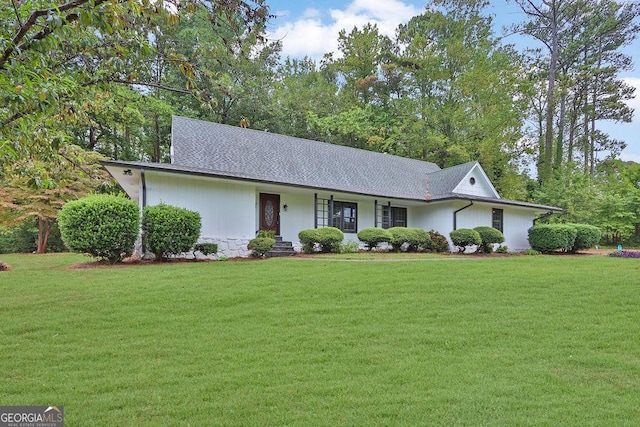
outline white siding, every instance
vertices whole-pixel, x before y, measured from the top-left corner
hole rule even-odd
[[[529,249],[527,230],[532,226],[536,211],[529,209],[496,204],[482,203],[475,202],[473,205],[460,211],[456,215],[456,228],[474,228],[478,226],[492,226],[492,208],[503,209],[503,233],[505,237],[504,245],[508,247],[509,251],[517,252]],[[469,201],[454,201],[440,204],[414,208],[409,211],[409,220],[410,226],[416,226],[428,230],[433,229],[446,236],[450,243],[449,233],[454,230],[453,217],[453,212],[468,205]]]
[[[296,249],[301,250],[298,235],[300,230],[314,228],[315,219],[314,191],[274,185],[267,186],[194,176],[188,176],[155,171],[146,171],[146,205],[154,205],[162,202],[196,211],[202,215],[202,231],[201,240],[219,243],[221,253],[231,256],[244,256],[248,254],[246,244],[254,237],[259,225],[259,193],[280,194],[280,227],[283,240],[293,242]],[[503,209],[505,242],[511,251],[520,251],[528,248],[527,231],[532,224],[535,212],[531,209],[475,202],[472,206],[457,212],[457,228],[471,228],[481,225],[492,225],[492,207]],[[407,226],[439,231],[449,240],[449,233],[454,229],[453,212],[469,204],[468,200],[456,200],[448,202],[405,206],[402,201],[391,201],[391,206],[407,207]],[[379,206],[386,205],[390,200],[371,197],[337,193],[319,193],[318,198],[328,199],[333,195],[333,200],[358,203],[358,231],[375,225],[375,202],[377,198]],[[345,240],[358,241],[356,233],[345,234]],[[477,180],[476,185],[481,184],[481,180]]]
[[[202,221],[201,241],[211,241],[219,244],[221,253],[230,256],[246,255],[246,243],[255,236],[255,218],[256,204],[255,187],[250,184],[236,183],[227,181],[215,180],[194,176],[188,176],[152,171],[148,171],[146,175],[147,206],[163,203],[196,211],[200,213]]]
[[[454,193],[470,195],[482,197],[498,197],[498,194],[493,186],[480,166],[476,165],[465,177],[453,191]],[[474,184],[470,184],[473,179]]]

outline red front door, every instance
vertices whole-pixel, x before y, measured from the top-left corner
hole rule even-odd
[[[276,235],[280,235],[280,213],[279,209],[280,203],[280,196],[276,194],[270,194],[260,193],[260,230],[270,230],[274,231]]]

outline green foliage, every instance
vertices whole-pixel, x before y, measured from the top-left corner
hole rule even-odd
[[[14,227],[0,228],[0,253],[27,253],[36,252],[37,248],[38,235],[39,231],[37,225],[37,221],[31,220],[27,220]],[[60,235],[59,227],[56,222],[51,229],[49,237],[47,241],[46,252],[61,252],[66,249]]]
[[[434,251],[439,253],[442,252],[449,252],[450,250],[449,243],[444,235],[434,230],[430,230],[429,233],[432,243]]]
[[[482,241],[480,234],[476,230],[470,229],[461,228],[450,232],[450,237],[454,245],[458,247],[459,252],[464,252],[467,246],[480,245]]]
[[[358,252],[360,248],[358,242],[351,240],[341,245],[340,246],[339,253],[342,254],[356,253]]]
[[[433,244],[429,233],[422,229],[409,227],[393,227],[387,230],[390,236],[389,242],[392,246],[392,249],[396,252],[403,250],[407,252],[413,252],[424,251],[433,249]]]
[[[274,230],[259,230],[259,231],[256,237],[263,238],[268,238],[275,239],[275,237],[276,235]]]
[[[501,245],[494,251],[497,253],[504,254],[508,253],[508,247],[506,246]]]
[[[144,250],[154,253],[157,259],[164,258],[190,251],[200,235],[201,225],[201,217],[199,213],[182,208],[163,204],[148,206],[143,209],[142,220],[142,238]]]
[[[371,251],[380,243],[389,242],[391,237],[387,229],[384,229],[376,227],[371,227],[360,230],[357,235],[359,240],[366,244],[367,250]]]
[[[522,252],[523,256],[524,255],[532,256],[541,255],[541,252],[538,251],[533,249],[529,249]]]
[[[505,238],[502,232],[492,227],[486,226],[480,226],[473,229],[480,234],[482,243],[478,247],[478,252],[489,253],[493,252],[493,244],[500,243],[504,242]]]
[[[139,209],[136,202],[126,198],[110,195],[93,195],[65,204],[58,215],[58,223],[63,240],[69,250],[80,253],[86,253],[98,258],[105,259],[113,264],[132,254],[135,242],[139,233]]]
[[[215,243],[199,243],[194,246],[193,251],[194,258],[196,258],[196,252],[200,252],[201,253],[205,256],[212,255],[216,254],[218,250],[218,245]]]
[[[258,258],[265,256],[266,253],[270,251],[276,242],[275,238],[265,237],[256,237],[249,242],[247,248],[252,251],[252,256]]]
[[[333,227],[323,227],[323,228],[303,230],[299,232],[298,236],[303,246],[303,251],[306,253],[312,253],[316,251],[316,247],[322,252],[326,253],[331,252],[338,252],[340,249],[340,245],[344,238],[343,232],[337,228]]]
[[[574,245],[577,233],[576,227],[566,224],[543,224],[532,227],[528,230],[528,237],[531,247],[535,250],[543,253],[547,253],[555,251],[570,251]]]
[[[583,249],[588,249],[593,247],[598,244],[602,236],[601,230],[597,227],[591,225],[583,224],[566,224],[576,228],[576,237],[573,245],[571,249],[571,252],[575,253]]]

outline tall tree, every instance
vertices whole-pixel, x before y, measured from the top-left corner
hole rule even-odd
[[[616,78],[617,74],[631,66],[630,58],[620,53],[619,49],[634,40],[638,31],[637,17],[640,13],[640,5],[634,2],[622,3],[610,0],[592,1],[545,0],[538,2],[531,0],[515,0],[529,18],[525,23],[514,25],[513,29],[533,37],[542,43],[547,54],[536,61],[537,66],[532,68],[537,75],[543,69],[545,78],[544,127],[539,136],[538,179],[543,183],[549,180],[555,171],[560,171],[564,161],[572,162],[577,148],[582,150],[585,170],[594,174],[596,168],[595,153],[599,150],[608,150],[615,156],[622,148],[620,142],[612,140],[597,128],[597,121],[604,119],[629,121],[631,112],[624,101],[632,97],[633,89]]]

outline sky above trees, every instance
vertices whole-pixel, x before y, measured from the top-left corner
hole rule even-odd
[[[270,9],[276,16],[269,25],[270,38],[282,40],[282,57],[302,58],[306,56],[319,61],[326,52],[338,52],[338,32],[343,29],[349,31],[355,26],[360,28],[369,23],[376,23],[381,34],[391,37],[399,24],[408,22],[411,18],[424,12],[425,0],[353,0],[346,2],[339,0],[267,0]],[[627,145],[620,158],[640,162],[640,38],[631,45],[622,50],[633,57],[635,69],[619,74],[623,80],[636,88],[636,97],[627,103],[635,110],[633,122],[621,124],[610,122],[601,127],[614,138],[625,141]],[[502,34],[502,27],[524,21],[526,17],[514,1],[493,0],[486,12],[495,16],[494,21],[496,35]],[[519,49],[529,46],[538,46],[532,38],[511,34],[504,39],[504,43],[515,44]]]

